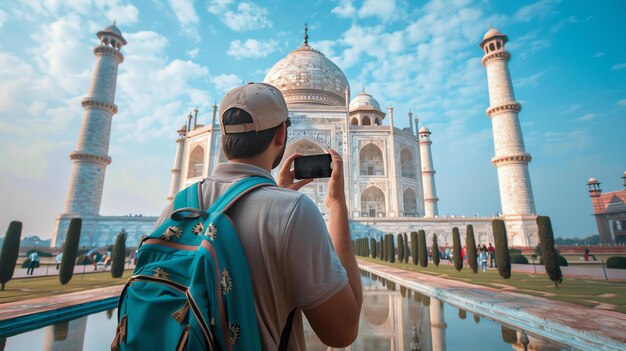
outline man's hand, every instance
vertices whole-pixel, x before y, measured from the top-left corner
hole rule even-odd
[[[295,170],[291,170],[292,162],[297,158],[304,155],[298,153],[294,153],[285,160],[281,169],[279,172],[277,182],[280,187],[289,189],[297,191],[304,186],[312,182],[315,179],[306,179],[299,181],[295,182]]]
[[[331,155],[332,159],[332,173],[330,178],[328,191],[328,195],[326,203],[329,209],[332,207],[339,205],[345,207],[346,205],[345,193],[344,184],[344,180],[343,161],[341,157],[334,149],[330,148],[329,151]]]

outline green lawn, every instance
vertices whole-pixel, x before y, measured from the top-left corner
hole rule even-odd
[[[4,291],[0,291],[0,304],[4,303],[56,295],[66,293],[110,286],[124,284],[132,273],[132,270],[126,270],[122,278],[111,278],[111,272],[90,273],[83,276],[82,274],[75,274],[70,282],[64,286],[60,284],[58,276],[40,277],[13,279],[6,284]]]
[[[438,276],[444,278],[464,281],[470,283],[498,289],[506,290],[573,303],[590,307],[594,307],[604,304],[609,304],[610,309],[626,314],[626,282],[614,282],[573,278],[566,278],[557,290],[552,282],[544,275],[536,275],[513,272],[510,279],[502,279],[494,268],[485,273],[480,272],[475,274],[465,266],[461,272],[457,272],[452,265],[442,264],[437,268],[430,261],[427,268],[422,268],[411,263],[405,264],[384,262],[377,259],[358,257],[359,259],[373,263],[382,264],[402,269]]]

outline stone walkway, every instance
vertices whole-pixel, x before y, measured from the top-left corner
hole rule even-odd
[[[93,289],[47,297],[33,299],[22,301],[0,304],[0,321],[28,315],[62,309],[68,307],[106,299],[120,295],[124,285],[118,285],[116,286]]]
[[[424,274],[358,260],[360,268],[397,283],[425,295],[431,296],[456,307],[485,316],[499,323],[513,326],[535,335],[584,350],[626,350],[626,315],[618,312],[594,309],[583,306],[500,290],[448,279],[444,279]]]

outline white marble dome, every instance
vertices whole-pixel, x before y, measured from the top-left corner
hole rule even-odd
[[[340,68],[322,54],[305,43],[299,48],[290,53],[271,68],[264,79],[264,83],[268,83],[276,87],[282,92],[287,104],[312,104],[336,106],[345,106],[345,92],[349,87],[348,80]]]
[[[379,104],[375,98],[371,95],[366,93],[364,91],[359,94],[350,102],[349,107],[350,112],[360,109],[367,110],[374,110],[382,112]]]

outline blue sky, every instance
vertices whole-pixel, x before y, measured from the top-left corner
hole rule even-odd
[[[523,107],[520,118],[527,151],[533,155],[530,171],[538,213],[551,216],[558,236],[583,236],[597,233],[585,184],[592,175],[600,180],[605,191],[622,189],[620,176],[626,169],[626,21],[625,1],[428,1],[372,0],[309,1],[157,0],[134,2],[119,0],[33,0],[0,4],[0,162],[1,226],[16,218],[25,222],[24,234],[50,237],[56,215],[63,211],[71,169],[68,153],[75,149],[83,114],[80,101],[87,93],[95,60],[92,52],[97,31],[115,20],[129,43],[123,50],[126,61],[120,66],[116,102],[120,110],[113,120],[110,154],[114,162],[108,167],[101,213],[158,215],[165,204],[175,149],[176,130],[184,121],[185,115],[198,104],[202,123],[209,121],[210,107],[228,88],[246,81],[262,81],[269,67],[301,44],[303,22],[309,23],[309,43],[326,54],[347,74],[354,95],[363,85],[383,106],[394,105],[395,126],[408,127],[407,113],[410,108],[431,131],[440,214],[489,215],[500,210],[496,171],[489,161],[494,154],[490,121],[484,113],[488,103],[486,73],[480,62],[482,54],[478,44],[491,24],[509,36],[510,68],[517,98]]]

